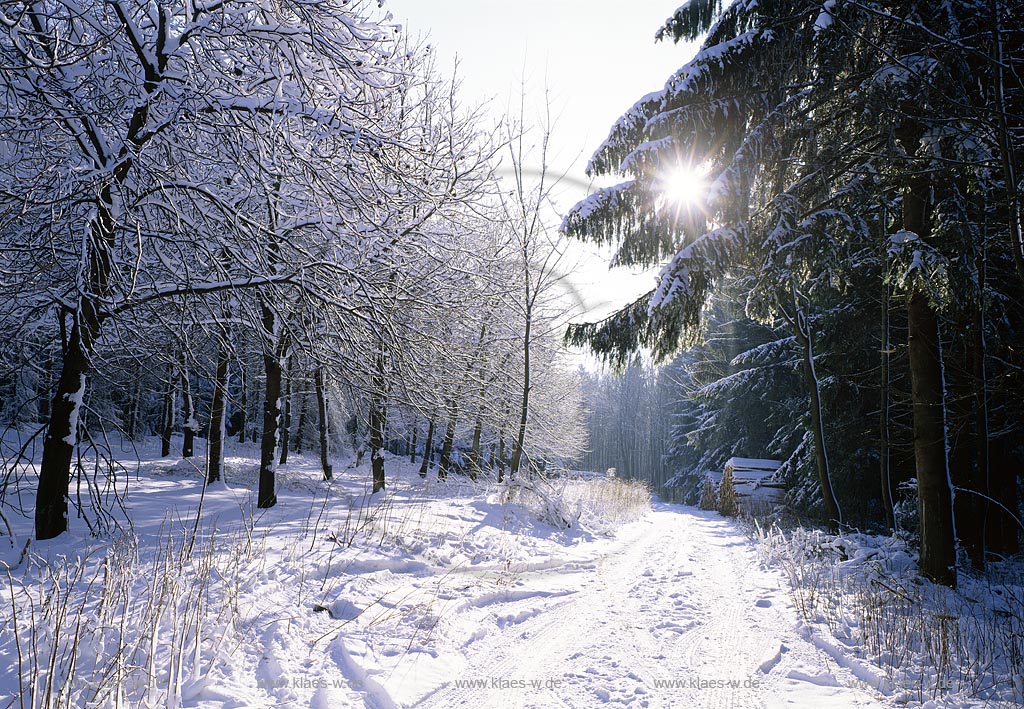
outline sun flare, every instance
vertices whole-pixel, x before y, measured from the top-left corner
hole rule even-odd
[[[695,166],[677,166],[667,173],[662,181],[663,194],[667,200],[679,206],[694,206],[700,204],[704,199],[707,189],[704,171]]]

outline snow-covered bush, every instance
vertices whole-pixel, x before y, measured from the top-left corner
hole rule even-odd
[[[109,706],[176,707],[200,693],[208,683],[210,670],[228,643],[238,642],[236,615],[238,590],[246,584],[239,578],[249,562],[264,554],[248,527],[225,539],[214,530],[185,528],[167,520],[163,537],[144,550],[137,537],[125,532],[107,544],[79,554],[47,559],[29,552],[23,573],[5,575],[7,604],[0,609],[0,617],[11,632],[8,648],[17,656],[20,694],[12,699],[22,706]]]
[[[917,479],[912,479],[900,485],[901,498],[894,504],[894,512],[897,528],[916,534],[919,528],[919,513],[917,499]]]
[[[582,512],[581,521],[587,528],[597,531],[608,531],[619,525],[640,518],[651,509],[652,494],[648,482],[617,477],[603,480],[591,480],[567,489],[568,495],[575,495]]]
[[[818,530],[795,529],[785,532],[775,527],[769,530],[756,528],[762,560],[780,568],[788,578],[792,595],[811,641],[842,665],[855,665],[857,675],[900,704],[926,703],[935,700],[957,705],[980,701],[990,704],[1020,705],[1024,697],[1024,572],[1020,561],[995,564],[983,578],[961,574],[957,591],[919,579],[916,553],[903,535],[888,537],[854,534],[832,536]]]
[[[503,497],[505,501],[517,504],[525,508],[540,521],[557,528],[566,529],[580,526],[591,531],[606,533],[620,525],[638,519],[651,509],[651,490],[645,481],[606,477],[585,479],[575,478],[517,480],[503,485]]]
[[[557,488],[545,478],[538,477],[526,480],[517,478],[502,484],[502,502],[519,505],[528,511],[539,521],[559,529],[569,529],[577,525],[582,513],[582,506],[577,498],[575,507],[564,494],[564,488]]]

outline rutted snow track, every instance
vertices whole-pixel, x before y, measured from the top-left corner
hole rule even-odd
[[[523,576],[504,602],[493,599],[454,618],[448,638],[465,640],[437,647],[451,674],[416,703],[423,707],[484,706],[488,707],[557,706],[585,707],[603,704],[649,707],[742,707],[794,705],[861,706],[878,705],[872,697],[853,687],[855,679],[796,633],[797,621],[777,573],[761,570],[749,544],[726,519],[663,504],[642,521],[628,525],[591,565],[572,565]]]
[[[751,544],[729,519],[685,507],[662,505],[607,537],[593,530],[614,528],[609,511],[572,530],[553,529],[528,507],[508,500],[508,491],[477,483],[423,481],[412,464],[397,465],[387,497],[368,498],[353,475],[310,499],[320,474],[315,462],[298,461],[280,480],[280,505],[251,519],[246,516],[251,500],[240,469],[231,471],[240,488],[221,485],[205,489],[189,471],[141,475],[132,488],[137,538],[130,557],[96,543],[83,531],[35,548],[34,563],[18,570],[19,618],[31,617],[37,570],[91,562],[97,575],[111,564],[136,564],[141,609],[129,607],[123,621],[146,631],[144,610],[153,599],[146,580],[160,566],[158,550],[171,544],[165,527],[187,520],[205,494],[199,560],[210,566],[204,592],[210,613],[196,619],[194,641],[160,615],[153,621],[154,659],[149,666],[133,659],[120,690],[149,703],[208,709],[275,706],[388,709],[402,707],[648,707],[869,706],[877,703],[861,687],[873,682],[873,672],[827,642],[804,636],[779,573],[761,568]],[[77,654],[82,693],[106,676],[123,649],[110,632],[101,632]],[[0,697],[13,702],[24,683],[20,649],[39,639],[26,629],[18,646],[12,632],[0,635]],[[92,577],[72,589],[72,608],[86,609]],[[190,608],[192,588],[183,586],[169,607]],[[185,674],[173,675],[169,658],[174,658]],[[588,500],[601,500],[600,490],[587,488]]]

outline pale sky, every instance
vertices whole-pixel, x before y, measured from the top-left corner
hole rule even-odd
[[[694,48],[668,42],[654,43],[654,33],[683,0],[615,0],[518,0],[497,2],[485,0],[386,0],[384,8],[413,35],[428,34],[431,46],[438,54],[440,69],[451,68],[457,55],[465,103],[474,104],[490,100],[495,117],[505,112],[510,104],[518,110],[521,79],[526,78],[527,103],[537,118],[543,106],[545,85],[552,96],[552,111],[557,120],[552,139],[553,163],[576,181],[588,182],[583,172],[588,159],[605,138],[614,122],[642,96],[663,86],[668,77],[692,56]],[[654,284],[652,274],[630,278],[619,269],[608,272],[606,256],[592,259],[573,276],[575,289],[585,295],[587,314],[601,317]],[[565,210],[587,194],[583,187],[568,188],[558,207]]]

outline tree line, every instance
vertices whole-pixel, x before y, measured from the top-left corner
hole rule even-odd
[[[621,365],[642,347],[664,361],[686,346],[698,346],[677,362],[692,409],[681,436],[714,466],[728,453],[783,458],[798,501],[834,529],[871,524],[894,528],[904,485],[913,489],[922,575],[955,586],[958,546],[976,567],[1019,549],[1021,420],[1024,259],[1019,162],[1024,136],[1024,35],[1018,19],[1024,8],[1013,0],[937,4],[912,0],[758,1],[693,0],[671,15],[657,38],[702,41],[697,55],[666,81],[665,89],[643,98],[618,121],[589,163],[589,173],[625,178],[580,202],[566,217],[562,229],[576,237],[615,246],[615,264],[661,267],[657,287],[603,322],[575,324],[568,337]],[[680,166],[706,171],[707,190],[696,208],[668,198],[666,180]]]
[[[275,472],[290,452],[319,449],[324,478],[333,477],[331,446],[345,445],[371,461],[373,492],[386,486],[383,450],[419,451],[443,476],[455,469],[514,475],[543,459],[571,457],[582,447],[577,377],[559,364],[557,268],[562,252],[546,215],[549,187],[523,180],[526,126],[511,122],[489,127],[480,110],[462,106],[454,79],[440,75],[428,47],[411,42],[390,19],[363,3],[324,0],[259,3],[237,1],[43,0],[0,7],[0,85],[7,107],[0,119],[0,384],[3,424],[30,436],[5,454],[4,498],[38,471],[34,516],[37,539],[53,538],[67,529],[70,503],[92,524],[102,518],[101,494],[117,472],[106,436],[115,431],[128,441],[156,433],[167,456],[175,430],[182,431],[182,456],[193,455],[196,438],[207,437],[207,480],[223,477],[225,435],[254,440],[261,448],[257,506],[276,504]],[[495,177],[502,160],[521,179],[511,192]],[[41,451],[37,467],[26,453],[39,439]]]

